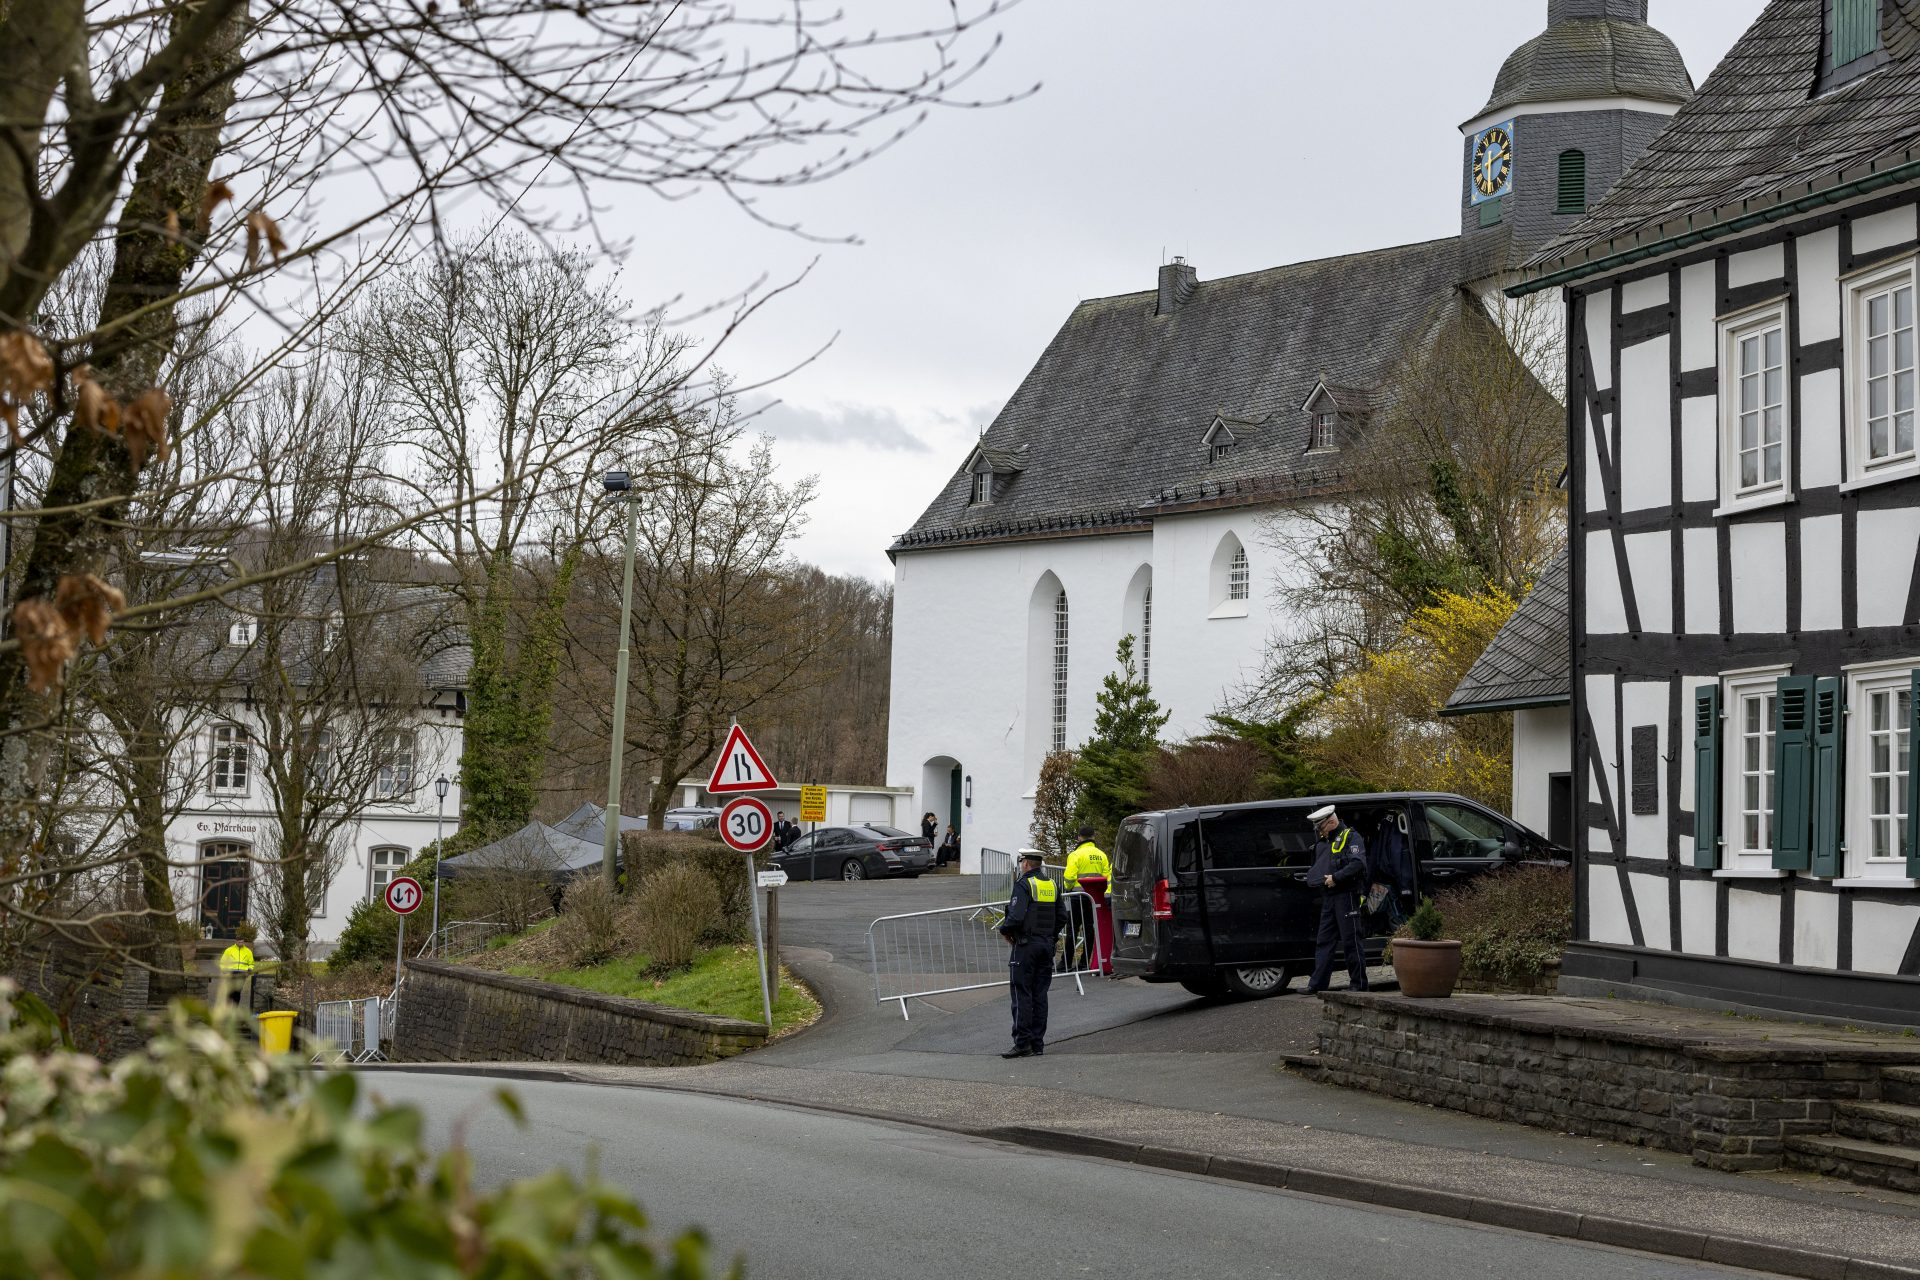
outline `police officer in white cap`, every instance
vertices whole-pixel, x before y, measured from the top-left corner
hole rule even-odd
[[[1364,840],[1341,821],[1334,806],[1329,804],[1308,814],[1318,840],[1308,882],[1322,891],[1314,967],[1306,990],[1309,995],[1324,990],[1330,980],[1337,941],[1344,954],[1349,977],[1349,990],[1368,990],[1360,904],[1366,888],[1367,871]]]

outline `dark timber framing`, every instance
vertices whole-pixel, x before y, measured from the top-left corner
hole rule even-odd
[[[1692,768],[1689,681],[1775,664],[1802,674],[1839,675],[1849,664],[1920,655],[1920,552],[1897,626],[1862,627],[1856,573],[1860,513],[1920,507],[1920,476],[1853,490],[1805,487],[1804,378],[1830,369],[1846,380],[1841,340],[1807,341],[1797,239],[1831,228],[1837,232],[1837,280],[1811,283],[1840,290],[1841,332],[1846,333],[1844,277],[1861,267],[1920,250],[1914,239],[1856,254],[1851,233],[1854,220],[1920,202],[1920,191],[1911,188],[1732,237],[1672,258],[1579,281],[1566,294],[1573,773],[1589,785],[1575,796],[1576,938],[1563,970],[1571,978],[1809,1011],[1824,1003],[1863,1018],[1911,1020],[1920,1010],[1920,925],[1914,926],[1895,974],[1855,974],[1857,906],[1865,903],[1920,908],[1920,889],[1844,887],[1802,873],[1775,879],[1730,879],[1691,865],[1692,812],[1681,811],[1682,770]],[[1720,316],[1778,298],[1787,306],[1791,502],[1715,516],[1716,501],[1684,499],[1683,400],[1719,394]],[[1666,505],[1627,513],[1622,502],[1622,357],[1627,348],[1666,338],[1669,484]],[[1639,724],[1628,724],[1628,683],[1665,685],[1663,786],[1664,858],[1626,846],[1638,783],[1627,754]],[[1783,526],[1785,630],[1736,633],[1731,573],[1734,529],[1751,523]],[[1840,627],[1803,631],[1801,521],[1822,515],[1839,517]],[[1672,634],[1648,634],[1627,551],[1629,534],[1668,533]],[[1707,370],[1683,369],[1683,269],[1713,262],[1714,360]],[[1778,900],[1779,952],[1776,964],[1731,957],[1729,921],[1736,893]],[[1717,632],[1688,635],[1688,586],[1687,532],[1710,531],[1715,548]],[[1835,969],[1813,968],[1795,958],[1797,902],[1838,895]],[[1625,633],[1588,633],[1589,555],[1611,556]],[[1609,865],[1615,870],[1631,945],[1594,941],[1591,876]],[[1683,950],[1682,885],[1693,880],[1715,885],[1712,955]],[[1781,247],[1782,276],[1735,286],[1728,279],[1732,256],[1773,246]],[[1664,876],[1667,920],[1660,937],[1648,938],[1633,880]],[[1625,286],[1664,276],[1667,302],[1622,314]],[[1603,389],[1588,320],[1603,322],[1608,338]],[[1848,476],[1845,387],[1839,394],[1840,478]],[[1599,705],[1595,677],[1609,682],[1612,706]],[[1603,751],[1595,716],[1611,729],[1610,744]],[[1716,401],[1716,460],[1722,428]],[[1589,492],[1602,501],[1588,511]]]

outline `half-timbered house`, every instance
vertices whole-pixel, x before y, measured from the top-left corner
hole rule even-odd
[[[1920,1019],[1920,772],[1911,767],[1920,701],[1920,457],[1916,436],[1916,291],[1920,289],[1920,0],[1773,0],[1690,101],[1583,220],[1532,258],[1516,295],[1563,288],[1569,337],[1571,710],[1578,870],[1577,941],[1565,957],[1564,986],[1908,1023]]]

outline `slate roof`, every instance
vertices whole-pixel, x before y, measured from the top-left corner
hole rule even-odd
[[[1666,35],[1643,21],[1599,18],[1559,21],[1515,50],[1502,65],[1489,99],[1475,118],[1490,115],[1519,104],[1624,96],[1678,104],[1688,100],[1694,86],[1679,50]]]
[[[397,651],[419,653],[421,683],[429,691],[464,691],[472,663],[471,648],[448,593],[439,586],[371,582],[354,591],[351,606],[361,621],[356,633],[383,645],[390,641]],[[204,634],[204,655],[199,678],[241,684],[258,677],[260,662],[258,629],[255,642],[241,649],[228,641],[233,623],[259,614],[261,594],[257,588],[238,590],[201,614],[196,624]],[[290,607],[291,614],[288,667],[294,680],[307,679],[322,645],[327,616],[340,612],[341,600],[334,583],[334,566],[328,565],[315,569]]]
[[[1920,59],[1909,56],[1920,43],[1920,0],[1888,0],[1882,7],[1882,43],[1886,64],[1820,93],[1822,0],[1772,0],[1693,96],[1600,201],[1563,236],[1543,247],[1526,264],[1533,276],[1689,233],[1838,186],[1920,157]]]
[[[1089,300],[1074,309],[980,442],[991,454],[1026,449],[1024,469],[1001,482],[994,503],[970,507],[970,477],[959,468],[915,524],[892,545],[891,553],[969,542],[1143,530],[1157,514],[1192,506],[1241,505],[1330,491],[1342,484],[1341,453],[1307,455],[1310,421],[1303,402],[1322,379],[1348,389],[1379,387],[1413,339],[1458,293],[1460,246],[1455,237],[1200,281],[1172,315],[1155,315],[1157,289]],[[1261,425],[1233,429],[1238,443],[1223,462],[1213,463],[1201,439],[1217,416]]]
[[[1570,647],[1569,558],[1565,550],[1547,569],[1454,691],[1440,714],[1452,715],[1564,704],[1570,700]]]

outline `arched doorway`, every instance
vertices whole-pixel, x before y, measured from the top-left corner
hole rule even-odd
[[[935,843],[937,847],[947,825],[952,824],[960,836],[964,850],[967,839],[964,818],[963,773],[960,763],[952,757],[941,755],[925,761],[919,796],[922,813],[933,812],[937,821]],[[914,823],[901,825],[917,830],[918,813]]]
[[[205,842],[200,848],[199,922],[214,938],[232,938],[239,923],[248,918],[251,865],[248,856],[250,847],[238,841]]]

